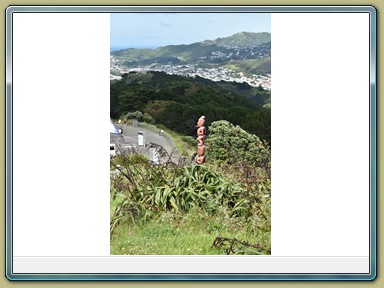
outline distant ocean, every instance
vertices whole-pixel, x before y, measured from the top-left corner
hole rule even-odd
[[[155,49],[159,47],[157,46],[129,46],[123,45],[125,46],[111,46],[110,48],[110,52],[116,51],[119,50],[127,49],[131,48],[142,49]]]

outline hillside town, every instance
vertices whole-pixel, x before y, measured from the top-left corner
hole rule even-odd
[[[161,71],[171,75],[177,75],[193,77],[197,76],[217,82],[220,81],[244,83],[245,82],[254,87],[260,86],[267,90],[271,90],[271,74],[261,75],[250,74],[252,75],[246,75],[242,72],[238,72],[224,67],[206,68],[200,67],[199,65],[193,64],[176,65],[152,63],[153,64],[134,67],[135,66],[129,67],[123,65],[122,61],[111,55],[110,58],[110,80],[121,80],[121,74],[132,72]]]

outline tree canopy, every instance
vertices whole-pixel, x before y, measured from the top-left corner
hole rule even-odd
[[[170,129],[188,135],[194,135],[195,131],[194,127],[197,120],[201,115],[205,115],[207,119],[206,125],[219,120],[226,120],[241,127],[250,133],[254,133],[261,138],[270,142],[270,119],[271,115],[270,108],[265,108],[261,105],[262,101],[258,94],[265,99],[270,99],[270,91],[259,91],[257,95],[254,90],[238,92],[244,87],[230,84],[226,85],[208,80],[174,75],[169,75],[163,72],[149,72],[145,73],[133,73],[125,74],[121,81],[111,81],[110,96],[110,114],[111,118],[125,117],[127,113],[139,111],[150,115],[156,123],[164,125]],[[226,86],[231,87],[229,90]]]

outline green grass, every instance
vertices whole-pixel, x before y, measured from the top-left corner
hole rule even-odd
[[[251,243],[255,243],[255,237],[249,231],[243,221],[229,219],[224,216],[210,216],[196,210],[184,215],[177,215],[169,212],[161,214],[159,217],[149,222],[141,223],[140,222],[135,225],[124,224],[119,226],[116,230],[111,239],[111,255],[220,255],[224,254],[224,249],[219,250],[211,245],[217,236],[223,237],[234,238]]]
[[[111,254],[116,255],[194,255],[219,254],[218,251],[210,247],[212,244],[213,240],[209,234],[199,231],[190,227],[179,227],[169,224],[158,225],[154,223],[149,223],[144,226],[125,227],[129,229],[124,229],[124,226],[119,227],[119,231],[116,232],[116,238],[120,240],[111,242]]]
[[[186,136],[168,129],[169,128],[164,128],[163,130],[169,135],[175,144],[175,145],[182,155],[186,156],[190,156],[195,152],[197,151],[197,140],[196,143],[195,147],[194,147],[189,143],[184,140]]]
[[[226,253],[225,249],[231,247],[230,254],[270,254],[271,244],[271,206],[270,195],[270,181],[269,174],[260,167],[250,166],[245,161],[241,166],[222,163],[219,170],[213,167],[215,163],[204,165],[197,165],[185,164],[182,168],[167,162],[163,165],[154,165],[143,156],[136,154],[130,155],[120,155],[111,159],[111,168],[120,163],[124,173],[118,177],[111,177],[110,188],[111,233],[110,242],[110,254],[115,255],[221,255]],[[212,246],[217,237],[223,238],[226,244],[218,248]],[[241,242],[240,247],[236,247],[232,243],[238,243],[234,239]],[[253,169],[258,169],[259,173],[252,173]]]
[[[110,218],[114,217],[113,216],[114,211],[119,203],[125,198],[121,196],[123,195],[116,194],[118,195],[113,196],[115,197],[110,197]],[[113,192],[116,193],[115,189]]]

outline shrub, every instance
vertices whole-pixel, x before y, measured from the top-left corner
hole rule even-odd
[[[263,167],[265,163],[270,162],[270,153],[269,149],[265,147],[260,139],[255,135],[248,133],[239,126],[236,126],[224,120],[214,122],[208,127],[209,135],[207,138],[206,143],[207,158],[213,161],[219,161],[230,165],[241,162],[249,164],[256,167]]]

